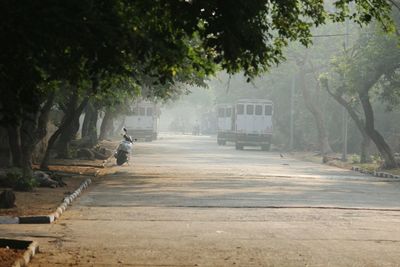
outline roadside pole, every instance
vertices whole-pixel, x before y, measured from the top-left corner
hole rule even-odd
[[[345,107],[342,107],[342,111],[343,129],[343,145],[342,156],[341,160],[343,161],[347,161],[347,157],[348,137],[348,115],[347,111]],[[346,56],[347,54],[348,41],[349,27],[349,21],[347,20],[346,19],[345,30],[346,31],[345,35],[344,50]]]
[[[290,113],[290,139],[289,146],[290,150],[292,150],[294,145],[294,103],[295,85],[295,75],[293,75],[292,80],[291,90],[291,94]]]

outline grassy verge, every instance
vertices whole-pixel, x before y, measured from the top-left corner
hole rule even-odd
[[[326,164],[337,167],[346,169],[350,169],[354,166],[364,169],[370,172],[379,171],[389,173],[395,175],[400,175],[400,168],[392,169],[380,169],[380,162],[364,163],[358,163],[353,161],[354,156],[350,155],[348,161],[344,162],[340,160],[340,155],[339,154],[331,156],[331,158]],[[310,152],[291,152],[289,155],[295,158],[306,161],[317,163],[322,163],[322,157],[316,153]]]

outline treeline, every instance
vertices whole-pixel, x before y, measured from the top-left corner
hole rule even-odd
[[[400,147],[396,147],[390,144],[389,139],[395,144],[399,145],[400,128],[398,123],[399,119],[400,89],[400,59],[399,36],[394,27],[400,22],[397,15],[399,11],[393,11],[394,22],[390,33],[384,31],[379,24],[373,23],[366,27],[362,27],[349,21],[347,23],[326,25],[313,31],[313,45],[307,48],[294,44],[286,49],[287,61],[248,85],[238,82],[236,77],[231,78],[223,77],[224,83],[211,85],[216,89],[217,102],[232,102],[237,99],[246,97],[265,98],[273,100],[275,104],[274,120],[275,124],[274,143],[285,150],[297,150],[311,149],[321,151],[322,156],[328,157],[333,152],[342,153],[346,142],[350,152],[358,154],[360,163],[370,162],[374,156],[370,152],[376,150],[382,161],[382,168],[397,168],[400,160],[395,157],[395,152],[399,152]],[[348,130],[344,129],[346,121],[348,122]],[[343,132],[347,130],[347,138]]]
[[[338,0],[328,11],[321,1],[308,0],[288,1],[273,0],[239,1],[137,1],[121,0],[19,1],[5,0],[0,3],[0,35],[2,39],[0,46],[0,124],[7,132],[13,166],[20,167],[28,180],[32,173],[32,154],[36,145],[45,137],[50,111],[56,109],[63,114],[55,132],[48,141],[46,154],[41,165],[46,169],[51,150],[57,140],[60,144],[60,154],[68,152],[68,145],[78,126],[78,119],[84,110],[87,118],[84,124],[83,136],[95,142],[96,138],[91,132],[99,111],[103,110],[109,118],[117,105],[124,105],[126,100],[137,96],[167,98],[183,92],[181,84],[203,84],[204,79],[220,68],[230,73],[242,71],[247,77],[251,78],[283,60],[283,49],[290,41],[297,40],[304,45],[310,45],[312,38],[311,27],[321,25],[330,20],[340,22],[348,18],[361,24],[369,23],[374,17],[386,25],[391,22],[390,17],[391,4],[381,0],[369,1],[368,5],[355,1],[357,13],[349,10],[350,1]]]

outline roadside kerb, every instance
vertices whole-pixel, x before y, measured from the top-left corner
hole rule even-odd
[[[18,223],[21,224],[47,224],[52,223],[60,217],[61,215],[67,208],[83,191],[85,189],[91,184],[92,180],[88,177],[86,180],[82,182],[80,186],[71,194],[63,199],[63,202],[58,206],[54,212],[48,215],[40,216],[22,216],[18,217]]]
[[[376,177],[389,178],[393,178],[400,179],[400,175],[396,175],[389,173],[385,172],[373,171],[369,171],[365,169],[359,168],[361,167],[352,166],[351,170],[366,174],[368,174],[372,175]]]
[[[17,258],[11,266],[12,267],[19,267],[28,266],[29,263],[31,259],[35,254],[39,252],[39,247],[38,243],[34,241],[24,240],[12,239],[4,238],[0,238],[0,247],[3,248],[16,249],[20,250],[24,250],[24,252],[21,256]],[[0,261],[0,265],[3,266],[1,263]]]
[[[28,247],[21,258],[17,259],[11,267],[21,267],[28,266],[29,263],[31,259],[35,254],[39,252],[39,246],[37,242],[33,241],[32,242]]]

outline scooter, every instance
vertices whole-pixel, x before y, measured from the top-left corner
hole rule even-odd
[[[116,162],[118,166],[120,166],[124,164],[129,162],[130,155],[133,147],[133,143],[134,139],[132,139],[132,137],[127,134],[127,130],[124,126],[123,130],[124,132],[123,136],[124,140],[122,140],[117,149],[115,153],[114,154],[115,159],[116,157]]]

